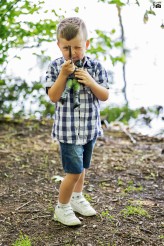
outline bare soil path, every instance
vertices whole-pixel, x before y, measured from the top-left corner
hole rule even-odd
[[[3,118],[0,122],[0,246],[11,246],[19,236],[21,232],[29,237],[33,246],[62,246],[66,245],[77,246],[140,246],[144,245],[151,246],[160,246],[164,245],[164,181],[163,177],[164,171],[164,140],[133,134],[133,136],[136,140],[136,144],[132,143],[131,139],[122,131],[110,129],[105,130],[105,137],[97,141],[94,153],[91,167],[88,171],[85,183],[84,192],[86,197],[98,212],[97,216],[89,218],[79,216],[82,221],[82,226],[78,227],[67,227],[58,223],[53,220],[53,211],[57,200],[59,185],[60,183],[53,179],[54,175],[64,176],[61,166],[59,152],[57,143],[52,143],[51,136],[50,138],[52,122],[46,120],[38,121],[34,120],[14,121],[4,121]]]

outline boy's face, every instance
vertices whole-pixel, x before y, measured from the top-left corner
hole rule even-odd
[[[71,46],[72,55],[72,59],[74,63],[78,60],[82,60],[84,58],[86,49],[88,48],[89,44],[89,40],[85,41],[82,34],[80,32],[76,37],[68,41],[67,40],[63,38],[59,38],[58,42],[57,43],[62,53],[65,60],[69,60],[70,59],[69,54],[69,50],[68,46]]]

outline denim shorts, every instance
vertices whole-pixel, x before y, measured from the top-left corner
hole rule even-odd
[[[94,139],[88,142],[87,144],[83,145],[70,144],[66,143],[61,143],[60,141],[60,149],[62,164],[65,172],[67,173],[78,174],[82,173],[84,168],[86,169],[89,168],[91,161],[92,154],[96,140],[96,138],[94,138]]]

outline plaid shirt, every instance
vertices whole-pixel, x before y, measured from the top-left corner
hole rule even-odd
[[[102,132],[100,116],[100,106],[99,101],[92,92],[89,87],[80,84],[80,106],[74,109],[73,106],[73,92],[71,89],[67,97],[66,102],[62,105],[59,100],[56,104],[55,115],[55,119],[52,130],[52,137],[59,140],[60,142],[80,145],[84,145],[95,137],[101,136],[103,132]],[[104,87],[108,89],[109,87],[109,82],[107,73],[99,62],[88,57],[85,57],[83,68],[87,69],[88,73],[92,76],[97,83]],[[46,90],[51,87],[57,78],[60,72],[61,66],[64,62],[64,58],[62,57],[55,60],[50,64],[46,73]]]

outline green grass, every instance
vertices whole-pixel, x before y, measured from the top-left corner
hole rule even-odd
[[[126,193],[138,192],[142,192],[143,190],[143,186],[139,184],[137,185],[136,186],[132,180],[130,180],[127,185],[127,187],[122,191]]]
[[[32,246],[31,242],[28,236],[27,235],[23,235],[22,232],[19,237],[12,245],[13,246]]]
[[[51,202],[51,200],[48,205],[48,209],[47,207],[48,212],[53,213],[54,213],[54,208]]]
[[[125,218],[130,216],[137,215],[144,217],[150,217],[150,216],[147,211],[140,206],[129,206],[125,207],[122,211],[121,209],[121,215],[122,213]]]
[[[85,193],[84,192],[84,196],[88,202],[92,202],[92,198],[89,194]]]
[[[123,186],[124,183],[122,179],[121,181],[121,178],[118,178],[117,182],[118,186]]]
[[[108,210],[103,211],[101,212],[101,216],[112,221],[114,218],[114,216],[110,215]]]
[[[127,193],[135,192],[139,192],[143,191],[143,187],[141,185],[138,187],[133,186],[135,185],[129,185],[128,187],[124,189],[124,192]]]

